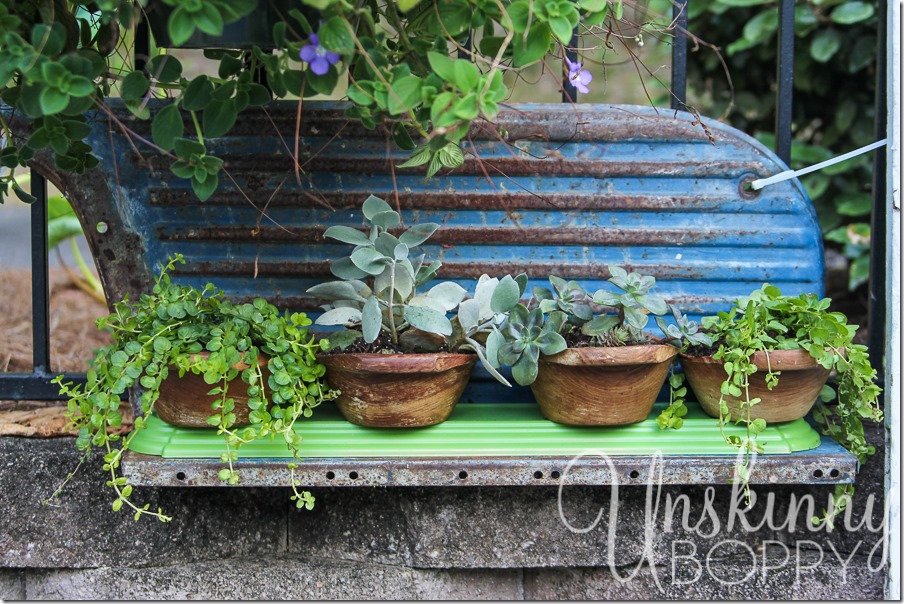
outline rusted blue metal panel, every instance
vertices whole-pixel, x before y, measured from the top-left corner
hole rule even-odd
[[[582,105],[525,105],[503,112],[496,124],[476,129],[466,147],[469,159],[459,170],[426,180],[421,169],[391,169],[406,159],[403,152],[390,151],[383,131],[369,132],[347,123],[339,105],[306,103],[300,141],[302,171],[297,179],[291,155],[296,105],[278,105],[238,126],[235,135],[208,143],[225,159],[228,176],[220,190],[206,203],[197,202],[185,183],[169,179],[168,160],[136,140],[138,158],[127,141],[119,141],[104,159],[112,202],[126,209],[122,229],[134,233],[144,253],[136,272],[151,275],[154,266],[172,252],[182,252],[189,261],[180,279],[199,285],[211,279],[237,298],[270,291],[281,305],[311,309],[316,305],[303,294],[309,286],[329,277],[327,261],[348,250],[320,238],[325,227],[336,224],[362,225],[356,209],[367,195],[376,194],[400,206],[404,223],[432,220],[444,225],[424,251],[445,262],[440,276],[467,284],[481,274],[526,271],[537,284],[552,274],[578,279],[590,289],[604,287],[609,263],[656,275],[661,292],[693,316],[718,310],[767,281],[779,284],[787,293],[822,292],[822,240],[813,208],[799,182],[793,180],[757,193],[744,192],[742,183],[786,168],[774,154],[749,137],[720,123],[704,121],[705,129],[688,114],[645,107]],[[107,120],[101,120],[98,134],[106,139]]]
[[[106,233],[92,232],[91,244],[110,297],[149,288],[156,266],[176,251],[189,260],[176,279],[199,286],[212,281],[238,299],[264,294],[280,306],[316,312],[317,302],[303,293],[312,285],[329,278],[328,261],[348,252],[347,246],[322,240],[322,232],[330,225],[362,226],[359,204],[372,193],[399,207],[404,222],[434,221],[444,225],[422,251],[443,261],[440,278],[456,280],[468,289],[483,272],[496,275],[526,271],[534,284],[544,284],[550,274],[580,280],[589,291],[608,286],[608,265],[615,264],[656,276],[660,292],[693,318],[721,310],[767,281],[777,284],[787,293],[823,292],[822,237],[812,204],[797,179],[749,193],[743,183],[784,170],[786,166],[757,141],[730,127],[684,113],[633,106],[543,104],[515,106],[502,112],[497,123],[475,126],[465,145],[467,160],[461,168],[426,180],[423,168],[401,169],[407,154],[393,149],[384,130],[367,131],[345,119],[342,104],[305,102],[300,134],[297,173],[292,156],[297,104],[277,104],[245,118],[228,137],[207,141],[213,152],[227,160],[220,188],[208,202],[198,202],[185,181],[170,178],[170,159],[145,143],[147,123],[133,123],[137,137],[110,136],[110,115],[96,117],[96,150],[102,155],[103,177],[86,189],[84,181],[70,191],[86,225],[106,222]],[[496,387],[484,383],[467,395],[479,399],[479,389]]]

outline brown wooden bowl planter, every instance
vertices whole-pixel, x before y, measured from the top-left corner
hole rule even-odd
[[[548,419],[562,424],[603,426],[635,423],[647,419],[668,374],[670,364],[679,351],[670,345],[653,344],[636,346],[571,348],[555,355],[540,357],[537,378],[531,387],[543,415]]]
[[[761,418],[770,423],[790,421],[804,417],[813,406],[821,389],[829,377],[830,371],[821,366],[804,350],[776,350],[767,355],[761,351],[754,354],[753,361],[758,371],[750,376],[750,398],[760,398],[761,402],[751,407],[751,419]],[[696,357],[682,354],[680,360],[689,383],[706,413],[713,417],[719,418],[719,403],[721,396],[721,385],[727,377],[722,361],[707,357]],[[781,373],[776,387],[771,390],[766,387],[765,376],[770,368]],[[726,397],[729,410],[735,420],[739,415],[739,398]]]
[[[447,353],[407,354],[339,353],[318,357],[326,367],[326,377],[332,387],[341,391],[336,403],[343,416],[354,424],[371,427],[415,427],[435,425],[446,420],[459,400],[477,360],[477,355]]]
[[[206,394],[217,385],[212,385],[205,382],[202,374],[187,372],[180,378],[177,367],[169,366],[169,376],[160,383],[159,397],[154,406],[154,411],[161,420],[173,425],[196,428],[212,428],[206,420],[217,412],[210,406],[217,397]],[[230,384],[229,395],[235,402],[234,413],[236,417],[235,426],[250,425],[249,417],[251,410],[248,406],[247,385],[239,376]],[[258,354],[258,364],[263,373],[265,388],[270,373],[267,365],[269,358],[262,354]],[[250,366],[240,361],[232,367],[242,372]],[[210,354],[205,352],[197,355],[205,358]]]

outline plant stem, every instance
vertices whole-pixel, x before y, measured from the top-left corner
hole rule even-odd
[[[197,115],[195,111],[190,112],[192,118],[193,124],[194,124],[199,143],[204,145],[204,140],[201,126],[198,120]]]
[[[398,344],[398,335],[394,317],[394,306],[393,301],[395,289],[395,273],[397,265],[394,261],[393,263],[390,275],[390,288],[388,305],[389,315],[389,323],[393,344]]]

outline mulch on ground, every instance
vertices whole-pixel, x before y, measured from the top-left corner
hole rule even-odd
[[[110,343],[110,334],[97,330],[95,324],[96,318],[109,314],[107,307],[74,286],[63,271],[50,271],[50,372],[85,372],[95,349]],[[33,365],[31,282],[31,272],[22,270],[0,270],[0,295],[4,301],[4,310],[0,315],[0,372],[31,372]],[[74,435],[67,426],[65,401],[0,401],[0,435],[44,437]],[[124,404],[120,411],[124,414],[123,434],[131,429],[131,413],[128,405]]]

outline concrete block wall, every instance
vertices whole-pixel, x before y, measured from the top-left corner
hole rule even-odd
[[[71,439],[38,440],[1,438],[0,453],[0,599],[652,599],[882,599],[886,576],[882,547],[884,465],[882,449],[860,472],[850,528],[813,532],[806,528],[807,509],[788,510],[810,494],[819,513],[832,488],[783,485],[757,489],[759,499],[748,513],[732,502],[732,486],[710,488],[704,486],[668,487],[657,493],[641,487],[620,487],[616,518],[610,517],[610,487],[564,487],[560,515],[558,489],[550,487],[337,488],[316,490],[317,504],[313,511],[295,510],[288,498],[288,489],[225,488],[136,489],[139,500],[158,503],[174,516],[174,522],[134,521],[129,513],[114,513],[97,458],[89,462],[52,507],[40,505],[79,460]],[[689,527],[682,526],[683,505],[667,515],[666,502],[687,495]],[[869,428],[873,443],[883,440],[881,427]]]

